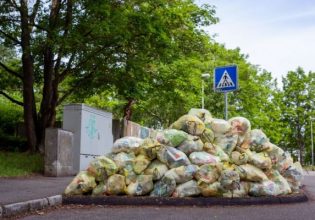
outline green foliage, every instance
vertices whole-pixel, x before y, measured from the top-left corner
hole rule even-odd
[[[15,135],[18,124],[22,122],[23,120],[23,110],[21,107],[11,103],[11,102],[2,97],[0,97],[0,150],[17,151],[25,151],[26,149],[26,142],[25,138],[21,137],[16,137]],[[18,98],[18,94],[14,96]]]
[[[36,154],[22,153],[12,152],[0,151],[0,177],[24,176],[27,176],[32,175],[38,173],[42,173],[44,169],[44,160],[41,154]]]
[[[15,131],[16,125],[23,120],[23,110],[21,107],[11,103],[11,102],[6,99],[2,97],[0,97],[0,135],[1,133],[8,134],[13,134]],[[15,96],[18,97],[18,95]]]
[[[306,74],[303,69],[299,67],[296,71],[290,71],[285,78],[283,76],[283,87],[282,96],[283,104],[281,105],[282,109],[282,121],[287,127],[286,131],[286,135],[283,136],[282,141],[287,148],[292,150],[299,150],[301,154],[300,158],[303,164],[305,156],[310,153],[310,117],[314,115],[314,73],[310,73]],[[311,157],[307,156],[307,160]]]
[[[6,58],[1,61],[1,67],[8,73],[0,76],[0,83],[13,78],[17,83],[10,83],[5,87],[1,87],[2,93],[12,90],[13,86],[17,85],[17,90],[23,92],[25,117],[27,125],[28,143],[29,147],[35,150],[42,146],[45,128],[53,126],[56,116],[57,106],[64,102],[69,95],[74,94],[70,100],[83,100],[90,96],[101,93],[105,90],[113,94],[109,100],[118,100],[118,103],[134,101],[139,102],[145,99],[148,92],[152,90],[152,83],[157,77],[160,66],[171,64],[186,57],[199,56],[207,51],[205,45],[208,38],[200,27],[216,23],[215,11],[213,6],[207,5],[200,7],[191,0],[170,1],[166,0],[134,0],[120,1],[116,0],[102,1],[89,1],[85,0],[71,1],[55,1],[46,2],[38,0],[32,2],[26,1],[16,2],[6,1],[0,3],[1,21],[0,26],[1,30],[0,40],[6,47],[18,52],[12,59],[5,52]],[[23,77],[27,78],[22,85]]]

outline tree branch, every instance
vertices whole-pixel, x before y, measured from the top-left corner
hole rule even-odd
[[[62,82],[65,78],[67,75],[69,71],[70,73],[72,63],[76,54],[74,52],[69,59],[66,69],[59,75],[59,82]]]
[[[48,32],[50,31],[46,28],[35,23],[31,23],[30,25],[35,27],[39,29],[44,31]]]
[[[86,63],[91,59],[93,59],[94,56],[101,51],[106,47],[107,47],[107,45],[103,45],[103,46],[99,48],[92,52],[91,53],[91,54],[85,57],[87,58],[81,61],[81,62],[77,64],[75,68],[71,69],[70,70],[71,66],[70,60],[71,62],[73,61],[74,57],[74,53],[72,56],[69,61],[68,64],[67,68],[60,74],[60,82],[62,82],[68,74],[69,74],[81,68],[82,65]],[[72,58],[73,58],[72,61],[71,58]]]
[[[15,38],[10,35],[6,33],[0,29],[0,33],[5,36],[5,37],[9,39],[17,44],[21,45],[21,42]]]
[[[68,0],[67,3],[66,15],[64,27],[63,39],[66,39],[68,35],[69,29],[71,25],[72,19],[72,0]],[[59,77],[59,69],[61,62],[61,61],[63,54],[64,48],[64,44],[61,44],[60,49],[59,47],[58,55],[55,67],[55,72]]]
[[[34,5],[33,8],[32,14],[30,16],[30,24],[34,24],[35,23],[35,19],[40,5],[40,0],[37,0]]]
[[[17,100],[13,98],[4,92],[2,91],[0,91],[0,95],[2,95],[12,102],[13,103],[18,104],[16,105],[24,106],[24,103]]]
[[[21,78],[19,79],[23,79],[23,77],[17,72],[11,69],[1,62],[0,61],[0,65],[4,70],[13,75],[16,77]]]
[[[9,3],[18,10],[20,11],[21,8],[18,6],[15,0],[10,0]]]
[[[91,77],[97,68],[96,66],[95,66],[92,71],[76,83],[73,87],[63,94],[63,96],[58,100],[56,105],[58,106],[59,105],[70,95],[77,89],[80,88],[80,87],[87,79]]]

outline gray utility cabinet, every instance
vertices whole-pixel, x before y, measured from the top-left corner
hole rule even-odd
[[[83,104],[70,104],[64,106],[63,119],[63,129],[69,131],[73,132],[73,140],[74,148],[73,157],[74,161],[73,168],[75,172],[81,171],[86,169],[90,161],[99,155],[103,155],[110,152],[113,144],[112,125],[112,113],[102,111],[88,106]]]

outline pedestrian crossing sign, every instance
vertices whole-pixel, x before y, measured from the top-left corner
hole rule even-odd
[[[225,92],[234,91],[238,89],[238,81],[237,66],[235,65],[231,65],[233,66],[228,66],[216,67],[214,71],[214,91],[217,92]]]

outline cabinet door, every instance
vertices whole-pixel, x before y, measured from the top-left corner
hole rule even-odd
[[[84,111],[82,117],[81,140],[81,154],[103,155],[106,153],[110,152],[113,143],[112,128],[112,118],[103,117],[102,115],[95,114],[90,112]]]

